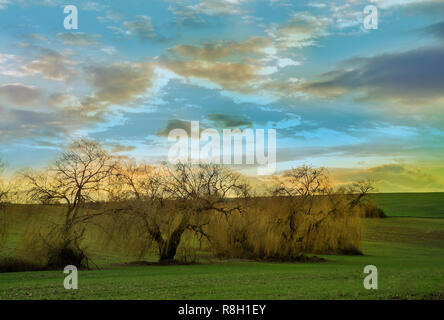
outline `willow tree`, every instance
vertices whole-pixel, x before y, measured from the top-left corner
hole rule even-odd
[[[282,250],[283,255],[290,256],[311,251],[321,251],[330,252],[334,251],[346,253],[360,253],[360,226],[359,219],[362,209],[360,205],[366,198],[369,192],[374,189],[370,180],[358,182],[350,186],[336,188],[331,185],[328,172],[325,168],[316,168],[305,165],[284,172],[279,185],[275,190],[274,195],[284,197],[287,206],[275,224],[281,235]]]
[[[229,201],[229,197],[236,197],[245,196],[248,192],[248,187],[241,179],[239,175],[226,168],[217,165],[203,164],[196,165],[186,164],[178,164],[173,168],[163,167],[153,167],[131,163],[127,163],[120,166],[116,178],[116,184],[120,184],[115,195],[120,194],[120,208],[115,211],[129,215],[133,223],[129,226],[138,229],[132,234],[137,234],[138,239],[145,239],[147,243],[152,243],[157,245],[160,263],[174,260],[179,246],[186,231],[203,238],[209,239],[209,235],[205,231],[205,226],[208,225],[211,213],[221,213],[228,215],[235,211],[239,210],[239,202]]]
[[[0,204],[2,204],[7,198],[9,191],[5,183],[4,182],[2,175],[3,174],[6,163],[2,161],[1,157],[0,159]]]
[[[8,231],[7,219],[5,209],[5,205],[4,203],[7,199],[9,191],[2,178],[2,174],[5,166],[5,164],[0,158],[0,249],[4,243],[5,242],[7,237]]]
[[[100,146],[97,142],[85,139],[75,140],[66,150],[60,154],[53,164],[46,169],[38,172],[27,171],[22,173],[28,184],[28,194],[32,200],[45,204],[58,204],[64,208],[64,216],[62,222],[53,227],[44,240],[50,246],[55,245],[50,243],[51,239],[56,239],[57,250],[56,254],[70,255],[69,251],[76,250],[81,251],[79,246],[84,234],[87,222],[101,213],[87,209],[87,204],[100,198],[105,189],[107,180],[112,174],[115,167],[115,162],[112,156]]]

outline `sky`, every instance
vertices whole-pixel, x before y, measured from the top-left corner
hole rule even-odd
[[[327,167],[337,183],[344,183],[365,178],[373,178],[380,192],[444,192],[444,0],[336,0],[332,1],[242,0],[182,0],[118,1],[0,0],[0,157],[7,162],[9,172],[28,167],[38,168],[49,164],[69,142],[80,137],[98,140],[109,150],[121,156],[154,163],[165,161],[173,142],[168,140],[168,133],[175,128],[189,129],[191,121],[199,121],[201,129],[276,129],[276,173],[304,164]],[[64,7],[69,4],[78,8],[78,29],[65,29]],[[374,5],[378,10],[378,28],[369,30],[364,27],[364,7]],[[246,175],[256,176],[256,170],[249,165],[234,167]]]

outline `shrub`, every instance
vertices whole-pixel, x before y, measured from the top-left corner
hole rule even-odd
[[[374,203],[370,202],[365,204],[364,203],[362,210],[363,215],[361,215],[365,218],[386,218],[387,216],[383,210],[375,205]]]
[[[35,271],[42,270],[43,266],[30,261],[19,258],[10,257],[6,257],[4,258],[0,258],[0,273],[13,272]]]
[[[333,202],[326,197],[318,197],[314,204],[310,215],[305,214],[306,210],[296,210],[293,199],[282,197],[255,199],[255,205],[250,207],[243,213],[232,215],[226,219],[222,217],[214,217],[211,221],[208,232],[211,240],[211,248],[216,256],[222,258],[241,258],[288,261],[300,261],[302,256],[307,253],[360,254],[360,242],[361,238],[360,221],[360,212],[358,208],[350,209],[345,197],[339,195]],[[288,222],[290,216],[292,223]],[[290,230],[292,224],[294,229]]]
[[[39,265],[43,265],[45,269],[62,269],[68,265],[73,265],[80,269],[89,269],[90,260],[85,250],[81,245],[84,235],[85,229],[73,229],[67,234],[57,225],[49,227],[43,227],[39,228],[34,225],[32,229],[28,229],[23,239],[24,255]]]

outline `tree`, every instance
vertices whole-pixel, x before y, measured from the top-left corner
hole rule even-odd
[[[359,253],[357,242],[360,236],[357,219],[360,213],[360,204],[365,200],[368,193],[374,189],[371,180],[360,181],[346,187],[333,188],[330,183],[327,170],[323,168],[315,168],[306,165],[286,171],[274,192],[275,196],[285,196],[289,204],[283,219],[279,219],[276,223],[282,231],[282,239],[283,247],[289,251],[306,250],[313,250],[315,243],[325,238],[325,243],[318,247],[329,247],[328,241],[338,244],[338,249],[352,253]],[[330,229],[329,233],[325,232],[326,228]],[[337,230],[333,229],[334,224]],[[344,232],[350,233],[348,236]]]
[[[286,171],[283,175],[283,179],[277,188],[273,192],[275,196],[286,196],[290,201],[290,205],[286,219],[281,223],[288,229],[282,232],[283,240],[291,243],[294,241],[302,241],[304,236],[299,231],[298,219],[299,215],[303,216],[307,219],[316,220],[314,226],[318,225],[331,212],[325,213],[314,210],[315,203],[319,197],[329,194],[332,190],[329,183],[326,168],[315,168],[305,165]]]
[[[353,208],[361,204],[367,200],[367,196],[372,192],[376,191],[373,180],[371,179],[362,179],[364,180],[360,180],[356,181],[349,186],[347,187],[346,192],[351,197],[350,202],[350,207]]]
[[[6,200],[8,196],[9,190],[5,184],[1,176],[5,168],[6,164],[5,161],[4,163],[0,157],[0,204],[1,204]]]
[[[172,237],[165,243],[163,253],[167,259],[174,257],[181,236],[187,228],[211,241],[210,237],[205,231],[204,227],[209,224],[210,214],[222,214],[228,221],[228,217],[233,213],[242,211],[242,203],[238,200],[241,198],[248,198],[250,193],[250,186],[242,180],[240,175],[235,173],[228,168],[213,164],[206,164],[202,163],[195,166],[181,163],[176,165],[175,169],[170,171],[164,186],[168,198],[174,200],[179,207],[179,210],[184,213],[182,220],[174,232]],[[238,201],[231,201],[234,199]]]
[[[141,228],[140,233],[156,244],[159,252],[159,261],[162,262],[174,260],[183,235],[187,230],[203,238],[210,240],[208,235],[205,231],[205,226],[209,223],[210,213],[222,213],[226,216],[235,211],[240,210],[239,203],[229,202],[229,197],[239,197],[248,195],[248,186],[242,182],[239,175],[235,174],[230,170],[217,165],[201,164],[195,166],[188,164],[178,164],[172,169],[164,166],[158,167],[152,167],[144,165],[137,165],[131,162],[120,165],[117,178],[124,185],[117,188],[122,196],[121,207],[126,209],[120,209],[137,218],[140,222],[135,224]]]
[[[4,202],[5,202],[8,196],[9,191],[5,184],[4,184],[3,180],[1,176],[6,165],[0,158],[0,249],[5,242],[8,234],[7,216],[6,215]]]
[[[90,140],[80,139],[72,143],[66,150],[61,153],[52,166],[41,172],[28,171],[21,173],[29,185],[28,193],[32,200],[47,204],[61,204],[66,208],[63,223],[52,230],[60,238],[62,250],[74,247],[79,249],[79,244],[85,232],[84,224],[91,219],[102,213],[92,212],[84,208],[87,203],[101,197],[108,179],[112,174],[115,167],[115,162],[112,156],[101,147],[99,143]]]

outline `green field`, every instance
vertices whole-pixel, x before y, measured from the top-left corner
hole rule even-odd
[[[65,290],[63,286],[63,271],[28,272],[0,274],[0,299],[7,299],[444,299],[444,219],[436,219],[444,216],[441,211],[442,194],[423,194],[419,196],[414,194],[389,194],[377,196],[377,201],[387,213],[404,217],[392,217],[385,219],[363,219],[363,256],[322,256],[329,261],[322,263],[269,263],[246,261],[226,261],[212,260],[198,265],[178,266],[131,266],[123,264],[117,256],[95,253],[102,270],[79,271],[79,290]],[[366,290],[363,286],[363,267],[370,264],[374,265],[378,268],[379,278],[379,290]],[[434,199],[433,203],[439,207],[429,206],[429,199]],[[405,211],[406,203],[410,204]]]
[[[444,218],[444,193],[382,193],[372,195],[373,198],[376,204],[383,209],[388,216],[411,217],[421,217]]]

